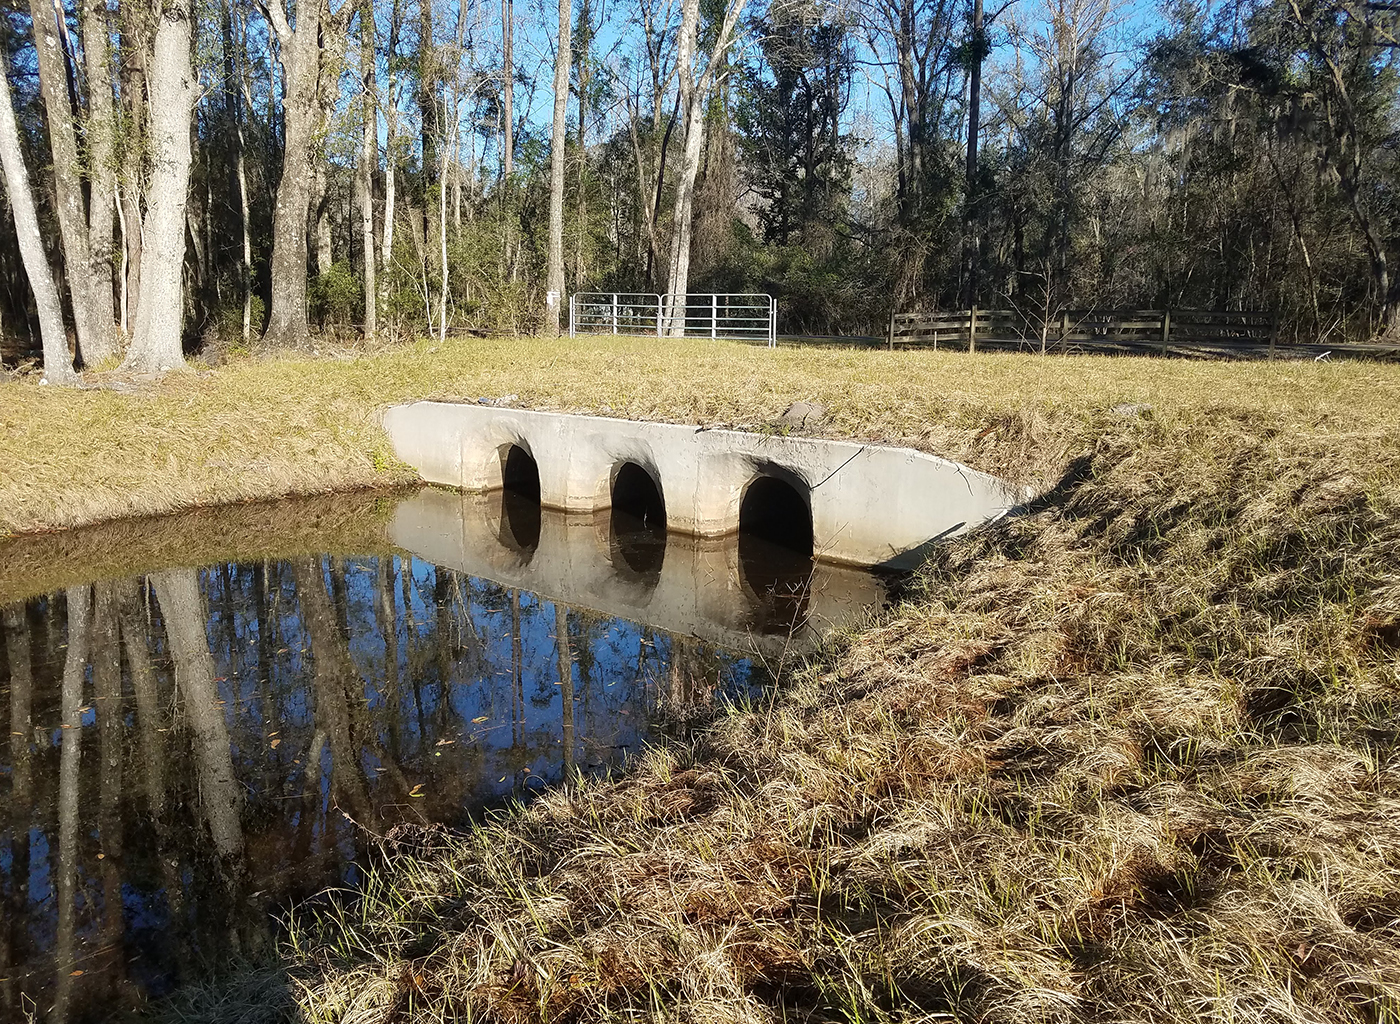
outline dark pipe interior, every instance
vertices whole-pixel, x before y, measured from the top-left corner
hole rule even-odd
[[[511,445],[502,461],[503,479],[503,488],[538,503],[540,499],[540,482],[538,466],[533,457],[519,445]]]
[[[539,543],[541,528],[540,483],[537,463],[531,455],[518,445],[511,445],[502,460],[503,482],[501,519],[503,539],[526,552],[533,552]]]
[[[649,528],[665,530],[666,524],[665,504],[660,489],[651,474],[635,463],[627,462],[621,466],[612,485],[611,502],[614,511],[626,514]]]
[[[772,477],[760,477],[750,485],[741,503],[738,548],[740,574],[744,585],[758,601],[753,613],[753,628],[762,633],[784,633],[796,628],[805,620],[812,568],[813,534],[810,510],[802,495],[790,484]]]
[[[806,500],[792,485],[773,477],[760,477],[751,484],[744,495],[740,508],[739,525],[741,545],[745,536],[763,540],[808,558],[813,555],[813,531],[811,513]]]
[[[634,572],[649,577],[659,576],[664,557],[666,544],[666,518],[664,502],[660,489],[651,474],[637,464],[628,462],[620,468],[613,482],[611,496],[610,534],[615,562],[619,560]]]

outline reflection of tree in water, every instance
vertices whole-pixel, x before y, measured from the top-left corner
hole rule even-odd
[[[305,558],[170,571],[71,591],[5,609],[0,624],[0,697],[7,705],[0,816],[0,1019],[16,1019],[25,997],[54,1008],[47,1019],[77,1022],[101,1018],[271,941],[270,909],[347,877],[365,853],[365,829],[381,833],[403,820],[458,821],[483,804],[559,778],[576,763],[583,771],[613,762],[647,736],[647,716],[657,705],[714,691],[733,669],[702,645],[418,562],[388,555],[369,559]]]

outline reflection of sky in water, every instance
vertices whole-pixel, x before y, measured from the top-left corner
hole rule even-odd
[[[150,659],[155,702],[137,700],[132,649],[121,642],[119,707],[108,708],[98,696],[95,665],[87,665],[80,711],[77,828],[71,851],[59,849],[61,751],[65,736],[60,697],[67,649],[65,597],[32,600],[24,611],[32,670],[29,733],[6,743],[0,769],[0,1017],[11,1019],[25,996],[46,1008],[40,1019],[99,1020],[236,955],[252,955],[270,940],[270,911],[331,884],[355,881],[366,854],[365,830],[383,835],[399,822],[459,822],[482,807],[560,779],[565,769],[563,693],[570,688],[574,738],[568,759],[583,771],[606,769],[646,742],[657,706],[669,701],[689,703],[763,684],[756,666],[695,641],[580,609],[565,608],[568,680],[560,678],[559,611],[552,602],[403,556],[217,566],[198,572],[214,674],[205,693],[217,693],[233,774],[228,795],[238,803],[239,857],[222,861],[209,839],[210,764],[176,681],[166,618],[154,586],[130,586],[132,620],[145,631],[134,657]],[[330,617],[313,622],[297,586],[298,572],[319,576]],[[71,914],[59,912],[53,881],[65,856],[73,863],[75,886]],[[0,680],[6,727],[14,700],[7,642]],[[27,793],[16,793],[18,759],[28,755]],[[72,943],[73,962],[55,963],[64,942]],[[89,658],[114,657],[94,642]]]

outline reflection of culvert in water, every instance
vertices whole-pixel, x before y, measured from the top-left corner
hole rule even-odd
[[[642,466],[629,462],[619,468],[611,488],[610,541],[614,564],[620,563],[653,583],[659,576],[664,559],[666,544],[666,518],[664,500],[656,480]]]
[[[739,569],[741,583],[752,599],[752,627],[757,633],[782,634],[800,628],[806,621],[813,566],[811,558],[760,538],[741,534],[738,547]]]
[[[532,456],[520,445],[511,445],[502,455],[502,481],[501,532],[503,541],[514,546],[529,555],[538,547],[541,529],[540,484],[538,465]]]
[[[746,490],[740,505],[738,551],[741,580],[756,600],[754,629],[766,633],[783,633],[800,627],[805,621],[812,571],[813,537],[811,512],[806,500],[791,483],[765,475],[754,480]]]

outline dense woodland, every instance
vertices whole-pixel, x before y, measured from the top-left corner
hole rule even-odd
[[[157,371],[199,351],[308,345],[317,336],[388,338],[462,330],[553,333],[574,291],[765,291],[778,296],[783,331],[879,333],[892,308],[1191,308],[1276,310],[1289,337],[1338,343],[1400,333],[1400,99],[1396,96],[1400,4],[1339,0],[1185,0],[1154,12],[1089,0],[559,0],[320,0],[4,0],[5,95],[0,106],[0,148],[9,210],[0,233],[0,333],[10,362],[42,352],[50,381],[102,364]]]

